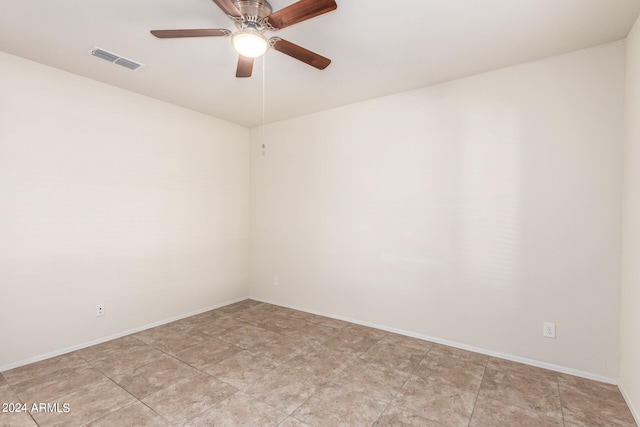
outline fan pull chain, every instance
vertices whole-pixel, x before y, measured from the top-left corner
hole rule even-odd
[[[266,156],[265,132],[265,97],[266,77],[265,79],[266,74],[265,69],[266,69],[265,65],[266,59],[265,55],[263,55],[262,60],[262,126],[261,130],[262,142],[262,156]]]

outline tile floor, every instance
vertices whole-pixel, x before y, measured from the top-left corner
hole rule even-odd
[[[250,300],[245,301],[71,353],[0,373],[0,403],[51,404],[40,411],[0,413],[0,426],[277,426],[286,427],[315,426],[488,426],[533,427],[560,426],[635,426],[634,420],[617,387],[323,317]]]

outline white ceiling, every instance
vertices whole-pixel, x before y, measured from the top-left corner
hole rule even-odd
[[[90,78],[250,127],[263,123],[263,71],[265,78],[265,122],[271,122],[453,79],[625,38],[640,11],[640,0],[339,0],[336,11],[279,31],[278,36],[332,59],[332,64],[323,72],[272,50],[255,63],[253,78],[235,79],[236,56],[228,38],[157,39],[149,34],[150,29],[207,28],[235,28],[230,19],[210,0],[0,0],[0,50]],[[88,55],[95,46],[145,64],[145,68],[134,72]],[[274,12],[290,4],[295,0],[271,0]]]

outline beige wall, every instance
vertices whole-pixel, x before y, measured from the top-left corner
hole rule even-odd
[[[248,294],[249,131],[245,128],[18,58],[0,52],[0,302],[0,371],[19,363],[212,306],[217,306]],[[106,316],[95,317],[95,304],[106,304]]]
[[[251,158],[251,295],[256,298],[410,333],[614,382],[618,372],[618,337],[624,77],[624,43],[619,42],[277,123],[253,130]],[[557,323],[557,340],[542,338],[544,321]],[[263,156],[260,147],[263,141],[267,147]]]
[[[625,142],[624,152],[625,158],[624,168],[623,237],[621,311],[621,324],[620,376],[619,384],[637,420],[640,424],[640,20],[637,20],[626,42],[627,59],[626,67]]]

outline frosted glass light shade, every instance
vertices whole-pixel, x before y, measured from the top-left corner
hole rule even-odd
[[[232,34],[232,43],[236,51],[242,56],[254,58],[262,56],[265,53],[269,46],[269,40],[255,29],[249,28]]]

